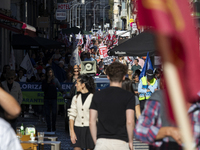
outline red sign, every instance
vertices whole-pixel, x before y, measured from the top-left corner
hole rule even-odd
[[[57,9],[65,10],[70,9],[70,4],[66,3],[57,3]]]
[[[99,51],[101,58],[103,57],[104,58],[108,57],[107,53],[108,51],[107,46],[101,46],[100,48],[99,46]]]

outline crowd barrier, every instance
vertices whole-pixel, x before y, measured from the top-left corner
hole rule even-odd
[[[22,105],[23,104],[39,105],[43,105],[44,94],[42,90],[42,83],[29,83],[19,82],[20,84],[21,89],[23,97]],[[74,83],[61,83],[61,88],[67,92],[67,94],[69,93],[71,88],[73,84]],[[57,92],[57,104],[60,105],[64,105],[65,101],[63,97],[61,92]],[[105,88],[109,86],[109,84],[107,83],[97,83],[96,86],[96,90],[100,89],[100,90]]]

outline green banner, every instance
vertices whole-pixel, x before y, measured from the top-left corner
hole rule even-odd
[[[23,100],[22,104],[26,104],[37,105],[42,105],[44,104],[44,100],[43,96],[44,98],[44,93],[42,92],[36,91],[38,92],[34,91],[22,91],[23,96]],[[64,105],[65,102],[62,96],[62,93],[58,92],[57,93],[57,104],[60,105]]]
[[[44,94],[42,90],[40,89],[42,88],[41,83],[24,83],[20,82],[20,86],[22,91],[23,99],[22,104],[40,105],[42,105],[44,104]],[[60,105],[64,105],[65,103],[65,101],[61,92],[57,92],[57,104]],[[72,83],[61,83],[61,85],[62,89],[66,91],[67,93],[68,94],[70,90],[72,85],[74,84]]]

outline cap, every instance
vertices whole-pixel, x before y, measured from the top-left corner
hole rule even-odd
[[[154,78],[153,70],[149,69],[146,71],[147,79],[150,80]]]

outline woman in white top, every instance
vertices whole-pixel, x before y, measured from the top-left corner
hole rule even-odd
[[[80,94],[75,95],[72,100],[71,108],[67,110],[70,112],[68,113],[69,119],[70,132],[70,136],[72,144],[71,146],[74,147],[74,150],[80,150],[84,148],[88,150],[90,150],[94,148],[94,144],[90,133],[89,126],[89,108],[92,100],[93,94],[95,90],[95,86],[93,78],[86,75],[80,75],[77,80],[76,86],[77,90]]]
[[[18,75],[16,81],[21,82],[26,82],[27,79],[24,75],[24,73],[22,69],[21,68],[18,72]]]

